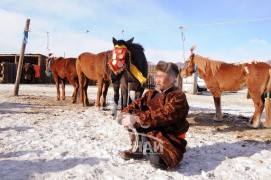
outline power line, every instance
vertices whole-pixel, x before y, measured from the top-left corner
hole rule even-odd
[[[191,29],[201,27],[214,26],[232,24],[237,24],[253,22],[264,21],[271,21],[271,18],[259,18],[257,19],[253,19],[241,20],[231,21],[219,22],[203,24],[193,25],[183,26],[185,25],[179,26],[172,26],[154,27],[130,27],[117,29],[115,28],[109,29],[111,28],[94,28],[94,27],[87,29],[83,31],[70,31],[56,32],[50,31],[50,33],[62,34],[69,33],[84,33],[88,34],[92,32],[121,32],[123,35],[123,32],[132,31],[143,31],[158,30],[177,29],[181,29],[179,28],[186,29]],[[39,32],[41,31],[35,30],[30,30],[30,32]]]
[[[232,21],[220,22],[205,24],[195,25],[187,26],[183,27],[187,29],[198,27],[212,26],[221,25],[234,24],[238,24],[252,22],[263,21],[267,21],[271,20],[271,18],[258,18],[260,19],[246,20],[242,20]]]

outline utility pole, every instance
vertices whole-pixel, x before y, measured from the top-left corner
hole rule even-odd
[[[194,95],[197,94],[197,82],[198,76],[196,72],[193,74],[193,87],[192,92]]]
[[[21,79],[21,75],[23,63],[24,57],[25,49],[27,42],[28,38],[28,34],[30,23],[30,19],[28,19],[27,18],[25,27],[24,32],[24,39],[23,37],[21,52],[19,61],[18,66],[16,77],[14,92],[14,95],[17,96],[18,96],[20,80]]]

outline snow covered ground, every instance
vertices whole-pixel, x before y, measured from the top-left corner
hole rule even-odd
[[[127,132],[111,116],[111,111],[105,111],[92,107],[83,107],[79,104],[70,104],[70,99],[73,89],[67,84],[66,89],[67,100],[63,101],[56,101],[55,85],[20,85],[19,96],[13,96],[14,84],[0,84],[0,179],[122,179],[240,179],[261,179],[265,180],[271,178],[271,129],[260,128],[256,129],[250,129],[246,125],[253,113],[252,99],[246,99],[246,90],[235,93],[224,93],[222,100],[222,106],[224,114],[224,122],[214,122],[212,118],[214,111],[213,99],[209,92],[198,95],[187,94],[190,110],[188,119],[191,125],[186,138],[188,142],[187,150],[182,161],[178,167],[170,171],[155,170],[147,161],[123,161],[117,155],[118,150],[128,149],[130,144]],[[88,87],[89,99],[94,102],[96,95],[96,87]],[[113,97],[113,91],[110,87],[108,95],[108,108],[112,109]]]

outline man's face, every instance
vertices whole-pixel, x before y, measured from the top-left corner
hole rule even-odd
[[[166,73],[161,71],[157,71],[157,72],[155,80],[156,88],[161,90],[163,91],[167,89],[172,86],[172,84],[174,81],[174,77],[170,76]]]

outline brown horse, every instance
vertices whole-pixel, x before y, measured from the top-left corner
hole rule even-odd
[[[78,82],[78,78],[76,68],[76,58],[50,57],[46,59],[46,72],[47,76],[53,75],[54,80],[56,84],[57,94],[57,98],[58,102],[60,100],[60,96],[59,81],[63,82],[62,83],[62,100],[65,100],[66,96],[65,95],[65,83],[66,79],[68,80],[70,84],[74,87],[74,91],[72,96],[71,98],[71,102],[74,103],[76,102],[78,88],[79,88]]]
[[[108,66],[108,61],[112,55],[112,51],[110,50],[108,51],[102,52],[97,54],[89,53],[86,52],[79,55],[77,59],[76,64],[77,72],[79,81],[80,97],[80,102],[83,103],[83,106],[89,106],[88,96],[87,95],[87,90],[90,79],[98,82],[98,88],[97,97],[95,103],[96,106],[99,107],[102,105],[102,107],[106,107],[106,97],[109,85],[110,85],[110,72],[111,72]],[[100,98],[102,94],[102,102],[100,105]]]
[[[26,63],[24,67],[23,66],[24,72],[24,78],[27,84],[30,84],[33,80],[35,77],[35,73],[34,66],[30,63]]]
[[[190,58],[186,61],[184,66],[181,72],[181,76],[184,78],[190,76],[195,72],[205,81],[207,87],[212,93],[215,105],[216,111],[214,118],[214,120],[222,121],[221,98],[221,93],[225,91],[234,91],[239,90],[246,85],[253,101],[255,110],[252,118],[248,125],[251,127],[255,128],[259,127],[261,115],[264,108],[265,101],[264,96],[265,91],[270,92],[271,90],[271,86],[270,71],[271,67],[267,64],[263,62],[257,62],[255,61],[247,63],[239,63],[231,64],[220,61],[215,61],[207,59],[193,53],[195,47],[191,47],[191,54]],[[271,117],[266,116],[266,126],[271,128]],[[271,109],[265,109],[270,111]]]

